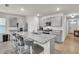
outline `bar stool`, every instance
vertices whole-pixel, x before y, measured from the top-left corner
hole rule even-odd
[[[16,52],[17,54],[21,54],[23,52],[24,48],[24,41],[22,36],[18,35],[16,37],[16,42],[17,40],[16,45]]]
[[[24,38],[20,35],[18,35],[16,36],[17,40],[17,48],[16,49],[18,54],[32,54],[32,50],[33,42],[32,40],[27,40],[29,39],[24,40]]]
[[[37,44],[34,44],[34,41],[32,39],[28,38],[24,39],[22,36],[17,34],[15,37],[16,38],[14,42],[17,44],[15,44],[16,48],[16,54],[38,54],[44,50],[44,48]]]
[[[25,45],[26,53],[31,54],[32,54],[33,45],[33,41],[31,40],[32,41],[28,40],[23,41],[25,42]]]

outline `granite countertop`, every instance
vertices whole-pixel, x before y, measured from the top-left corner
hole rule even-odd
[[[33,40],[42,44],[46,43],[47,42],[51,39],[55,38],[56,36],[57,35],[47,34],[39,34],[29,33],[26,33],[22,34],[22,35],[26,41],[27,38],[29,41],[29,38]]]

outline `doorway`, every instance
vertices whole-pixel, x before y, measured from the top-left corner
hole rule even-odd
[[[77,28],[77,19],[68,19],[68,34],[74,34],[74,30],[78,29]]]

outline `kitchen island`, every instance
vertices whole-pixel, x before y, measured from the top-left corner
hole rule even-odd
[[[38,44],[44,48],[44,52],[42,53],[47,54],[53,54],[55,50],[55,39],[56,35],[50,34],[39,34],[31,33],[25,32],[27,33],[18,33],[23,36],[24,40],[33,40],[34,42],[34,43]]]

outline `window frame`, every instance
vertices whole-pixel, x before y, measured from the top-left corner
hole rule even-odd
[[[1,25],[1,26],[5,27],[5,30],[2,32],[0,30],[0,33],[4,33],[6,32],[6,23],[6,18],[5,17],[0,17],[1,18],[3,18],[5,20],[4,24],[5,22],[5,24]],[[0,19],[0,21],[1,21],[1,20]]]

